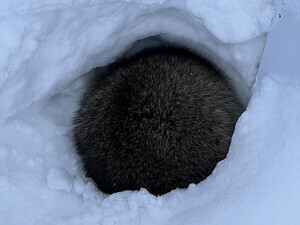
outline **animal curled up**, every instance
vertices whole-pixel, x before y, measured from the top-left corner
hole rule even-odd
[[[143,187],[155,195],[161,195],[177,188],[185,188],[192,183],[198,183],[210,175],[218,162],[226,157],[236,121],[244,109],[233,92],[228,82],[215,66],[202,57],[183,49],[161,47],[150,50],[145,50],[130,58],[113,64],[107,70],[90,81],[90,86],[81,100],[80,107],[75,116],[73,135],[77,152],[81,159],[87,176],[93,179],[99,189],[108,194],[126,190],[138,190]]]

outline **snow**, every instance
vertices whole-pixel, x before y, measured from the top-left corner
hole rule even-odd
[[[299,52],[299,21],[292,19],[300,16],[296,1],[278,1],[276,5],[270,0],[225,0],[197,1],[153,0],[149,1],[83,0],[51,0],[47,1],[35,0],[1,0],[0,7],[0,201],[0,224],[10,225],[17,224],[131,224],[224,224],[237,225],[258,224],[300,224],[300,179],[300,154],[298,150],[300,145],[300,69],[296,59]],[[146,190],[121,192],[109,196],[98,191],[92,181],[85,178],[71,140],[71,120],[86,83],[87,72],[96,67],[110,63],[127,50],[138,40],[159,34],[165,40],[186,46],[210,58],[227,73],[241,99],[248,107],[237,123],[228,157],[218,164],[212,175],[197,185],[193,184],[187,189],[176,190],[160,197],[151,196]],[[144,47],[160,44],[160,39],[153,38],[136,44],[131,54]],[[270,33],[258,75],[256,75],[272,20],[274,28]],[[277,13],[282,13],[282,19],[278,18]]]
[[[71,190],[73,182],[73,179],[69,172],[62,168],[51,168],[48,173],[47,178],[47,183],[50,188],[56,190],[62,190],[67,191],[67,192]]]

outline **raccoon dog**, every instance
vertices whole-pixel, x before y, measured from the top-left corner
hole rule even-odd
[[[90,81],[90,86],[81,100],[80,107],[75,116],[73,133],[76,149],[83,163],[86,175],[94,180],[100,190],[108,194],[126,190],[138,190],[143,187],[155,195],[161,195],[177,188],[185,188],[192,183],[198,183],[210,175],[218,162],[226,157],[236,122],[243,109],[226,80],[214,66],[204,59],[184,49],[172,48],[157,48],[153,50],[145,50],[131,58],[111,65],[107,72],[96,77]]]

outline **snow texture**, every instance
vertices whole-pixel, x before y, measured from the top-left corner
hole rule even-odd
[[[276,6],[272,0],[181,0],[118,1],[114,0],[47,0],[2,0],[0,4],[0,200],[0,225],[35,224],[55,225],[66,224],[131,224],[228,224],[232,225],[275,224],[300,224],[300,155],[299,151],[300,141],[300,86],[299,65],[294,63],[295,70],[280,70],[280,57],[275,61],[277,70],[272,70],[273,61],[266,59],[257,79],[256,74],[272,19],[279,20],[275,13],[281,1]],[[83,92],[88,72],[94,68],[110,63],[127,50],[138,40],[159,34],[165,40],[186,46],[208,57],[224,70],[231,80],[239,96],[246,105],[250,99],[247,109],[238,121],[228,157],[218,164],[212,175],[197,185],[193,184],[187,189],[175,190],[161,197],[152,196],[146,190],[121,192],[109,196],[98,191],[92,181],[85,178],[71,140],[71,121],[79,99]],[[269,58],[275,54],[266,51]],[[290,57],[282,52],[282,58]],[[141,45],[151,45],[149,41]]]

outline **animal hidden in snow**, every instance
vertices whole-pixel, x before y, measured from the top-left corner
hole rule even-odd
[[[198,183],[210,175],[218,162],[226,157],[236,122],[244,109],[224,76],[214,65],[205,59],[187,50],[171,47],[160,47],[150,50],[145,50],[128,59],[113,64],[105,71],[91,79],[90,84],[80,103],[80,107],[75,116],[74,121],[73,137],[77,152],[81,159],[87,176],[93,179],[98,188],[105,193],[109,194],[125,190],[138,190],[145,187],[153,195],[161,195],[177,188],[185,188],[192,183]]]

